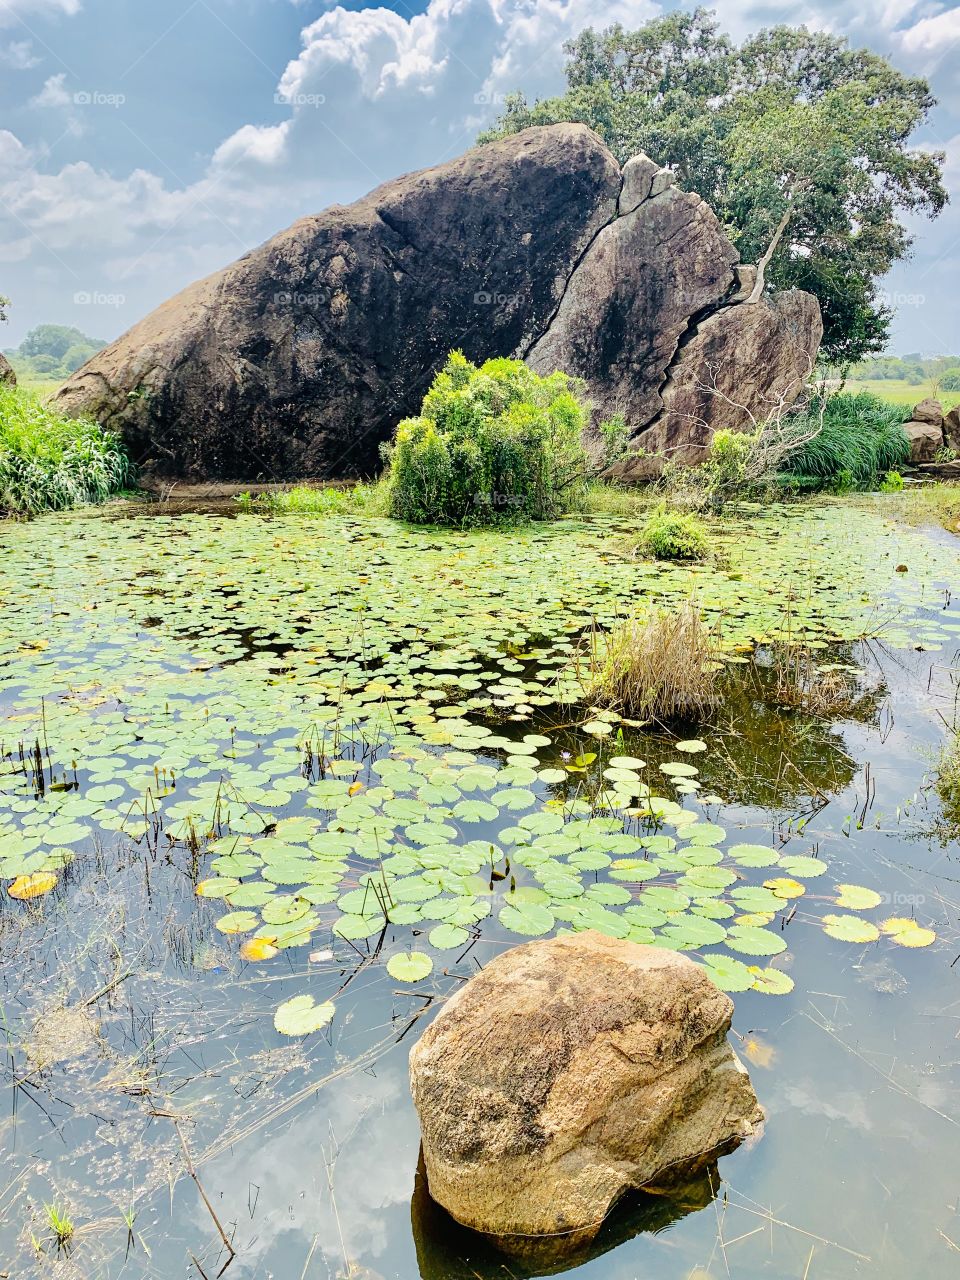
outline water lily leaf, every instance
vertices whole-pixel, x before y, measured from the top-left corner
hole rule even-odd
[[[794,989],[794,980],[788,974],[773,968],[757,968],[750,966],[751,970],[754,974],[753,988],[758,991],[773,995],[787,995]]]
[[[885,935],[898,945],[910,948],[921,948],[932,944],[936,939],[936,933],[932,929],[920,927],[915,920],[908,918],[889,918],[881,923],[880,928]]]
[[[428,977],[433,969],[433,960],[423,952],[395,953],[387,962],[387,971],[394,980],[409,983],[416,983]]]
[[[237,934],[251,931],[256,928],[260,921],[258,915],[251,911],[236,911],[221,917],[216,923],[217,929],[226,934]]]
[[[827,864],[821,860],[813,857],[782,855],[780,861],[780,867],[791,876],[798,876],[810,878],[824,874],[828,869]]]
[[[707,744],[701,740],[697,739],[689,739],[674,743],[674,748],[679,751],[693,754],[702,752],[707,750]]]
[[[802,896],[806,891],[805,886],[797,880],[787,877],[779,877],[764,881],[763,887],[771,891],[778,897],[786,899]]]
[[[744,843],[732,846],[727,850],[727,854],[742,866],[758,868],[772,866],[778,863],[780,859],[778,854],[773,850],[761,845]]]
[[[823,917],[821,922],[824,932],[830,936],[846,942],[865,944],[878,940],[880,934],[879,929],[873,924],[857,916],[846,914],[828,914]]]
[[[515,905],[507,904],[500,911],[499,920],[505,927],[513,932],[531,936],[541,936],[550,932],[555,926],[555,917],[548,908],[538,903],[520,902]]]
[[[439,950],[459,948],[469,939],[469,932],[464,928],[447,922],[439,925],[430,931],[429,936],[430,945]]]
[[[274,1027],[280,1034],[288,1036],[303,1036],[313,1033],[329,1023],[334,1016],[335,1006],[331,1001],[316,1005],[312,996],[301,995],[292,998],[279,1005],[274,1016]]]
[[[720,990],[727,992],[746,991],[754,985],[755,975],[747,965],[733,958],[719,954],[710,954],[704,958],[703,969]]]
[[[216,877],[198,882],[195,891],[196,896],[208,898],[228,898],[230,894],[240,887],[240,883],[237,879],[224,877]]]
[[[17,876],[7,888],[7,892],[10,897],[20,900],[30,900],[47,894],[55,887],[58,881],[57,875],[50,871],[40,871],[30,874]]]
[[[758,956],[766,956],[778,954],[786,949],[786,942],[782,936],[767,929],[734,924],[727,932],[726,943],[730,948],[741,953]]]
[[[838,905],[849,910],[866,910],[878,906],[882,901],[882,896],[874,890],[861,886],[849,884],[838,884],[836,901]]]
[[[255,937],[245,941],[240,948],[240,954],[243,959],[253,962],[268,960],[279,954],[279,949],[266,937]]]

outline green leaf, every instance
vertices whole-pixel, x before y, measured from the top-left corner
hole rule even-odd
[[[408,953],[397,953],[390,957],[387,963],[387,971],[394,980],[409,983],[416,983],[429,976],[433,969],[433,960],[423,952],[410,952]]]
[[[500,911],[499,920],[505,927],[513,932],[529,936],[540,936],[548,933],[554,928],[555,918],[551,911],[541,904],[522,902],[515,905],[507,904]]]
[[[316,1006],[313,996],[302,995],[291,998],[278,1006],[274,1016],[274,1025],[278,1033],[289,1036],[303,1036],[318,1030],[330,1022],[335,1012],[335,1005],[330,1001]]]

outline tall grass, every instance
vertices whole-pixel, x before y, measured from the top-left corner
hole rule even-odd
[[[132,472],[119,438],[90,420],[66,418],[44,405],[38,396],[21,388],[0,386],[0,514],[33,515],[46,510],[59,510],[102,501],[126,485]]]
[[[888,472],[897,470],[909,461],[910,445],[902,426],[908,414],[904,408],[891,404],[868,392],[855,394],[841,393],[830,396],[823,407],[822,430],[783,461],[783,479],[797,481],[802,488],[866,489],[873,486]],[[807,411],[811,418],[819,414],[821,406],[815,401]]]
[[[658,610],[642,618],[632,617],[609,632],[593,632],[587,653],[578,660],[577,674],[587,703],[612,708],[636,720],[660,722],[701,717],[717,702],[717,664],[714,638],[696,606],[689,602],[674,612]]]
[[[248,493],[239,494],[235,500],[242,511],[307,516],[322,516],[335,514],[384,516],[389,514],[390,496],[386,485],[382,482],[377,484],[359,483],[351,487],[328,487],[296,486],[286,490],[270,492],[254,496]]]

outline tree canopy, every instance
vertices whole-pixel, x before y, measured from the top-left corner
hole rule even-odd
[[[765,280],[774,287],[805,287],[819,298],[824,320],[824,357],[845,363],[884,348],[891,315],[877,294],[876,281],[909,252],[911,238],[898,215],[917,212],[936,217],[948,199],[941,180],[943,153],[916,149],[909,141],[936,103],[925,80],[903,76],[887,59],[866,49],[852,49],[844,37],[782,25],[762,30],[738,46],[723,34],[712,12],[699,8],[692,13],[672,12],[630,32],[618,24],[600,32],[589,28],[565,45],[567,93],[529,104],[521,92],[509,96],[497,127],[481,135],[482,142],[534,125],[570,121],[586,123],[602,137],[621,163],[641,151],[675,171],[679,185],[704,197],[723,220],[744,262],[756,262],[773,246]]]

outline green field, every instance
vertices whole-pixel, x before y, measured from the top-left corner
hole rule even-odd
[[[934,395],[935,389],[932,380],[919,384],[909,383],[905,380],[883,379],[848,379],[845,389],[856,392],[861,391],[868,391],[887,401],[903,406],[912,407],[925,398]],[[945,411],[960,403],[960,391],[940,391],[936,396],[942,405]]]

